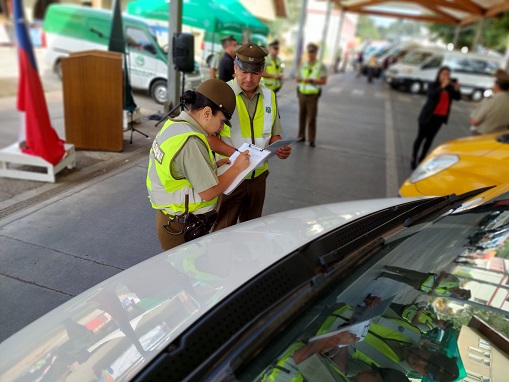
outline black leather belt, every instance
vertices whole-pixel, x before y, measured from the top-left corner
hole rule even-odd
[[[160,210],[168,219],[172,221],[176,221],[183,224],[185,223],[185,214],[175,215],[170,214],[164,211],[165,210]],[[201,220],[207,221],[210,217],[216,216],[216,212],[214,209],[203,214],[195,214],[195,216]]]

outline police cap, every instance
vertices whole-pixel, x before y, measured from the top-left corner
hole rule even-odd
[[[235,50],[236,54],[235,62],[240,69],[246,72],[258,73],[263,71],[265,63],[265,57],[269,54],[266,48],[257,45],[249,42],[250,43],[240,44],[235,46]]]
[[[310,52],[317,52],[319,48],[318,45],[317,45],[313,43],[309,43],[307,46],[307,51]]]
[[[269,47],[277,49],[279,49],[279,42],[277,39],[273,41],[269,44]]]
[[[231,87],[225,82],[221,80],[217,79],[209,79],[204,82],[197,88],[196,92],[201,94],[206,97],[218,107],[218,109],[222,111],[225,117],[229,121],[225,122],[228,125],[236,106],[236,100],[235,95]]]

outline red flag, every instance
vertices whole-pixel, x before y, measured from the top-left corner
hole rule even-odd
[[[18,110],[25,113],[25,130],[26,148],[22,148],[22,152],[40,157],[55,166],[62,159],[65,154],[64,141],[59,138],[58,135],[51,125],[50,119],[42,84],[38,71],[31,40],[26,26],[22,0],[13,0],[13,14],[15,22],[15,27],[17,39],[19,66],[19,80],[17,106]]]

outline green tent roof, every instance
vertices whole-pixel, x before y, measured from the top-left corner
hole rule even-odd
[[[244,29],[248,29],[253,33],[268,34],[268,28],[236,0],[229,1],[209,0],[183,0],[182,23],[189,26],[215,32],[225,30],[241,32]],[[169,16],[169,0],[139,0],[127,3],[127,13],[141,17],[160,20],[168,20]]]

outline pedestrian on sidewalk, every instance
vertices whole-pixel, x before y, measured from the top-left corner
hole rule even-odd
[[[311,43],[307,45],[308,61],[299,68],[296,80],[298,83],[297,91],[299,103],[299,130],[297,140],[303,143],[306,139],[306,127],[307,130],[310,147],[315,147],[316,129],[316,122],[318,110],[318,101],[322,90],[322,86],[326,84],[327,80],[327,71],[325,66],[320,63],[317,59],[318,45]]]
[[[229,169],[219,176],[216,175],[217,167],[229,162],[228,158],[216,162],[206,137],[220,131],[224,125],[228,125],[236,106],[235,95],[229,85],[218,79],[209,79],[199,86],[196,91],[189,90],[185,92],[183,98],[189,112],[183,110],[177,118],[168,120],[154,140],[150,153],[148,171],[146,182],[150,200],[153,208],[157,210],[156,217],[156,230],[162,249],[167,250],[208,232],[215,220],[216,214],[215,209],[218,197],[249,164],[249,155],[247,151],[241,153]]]
[[[453,100],[461,100],[460,85],[458,81],[451,79],[451,72],[449,67],[443,65],[438,72],[435,81],[429,85],[427,92],[427,99],[418,117],[418,134],[413,144],[413,148],[411,160],[411,169],[414,170],[421,161],[425,158],[434,138],[443,124],[447,124],[450,111]],[[419,153],[422,144],[422,149]]]

